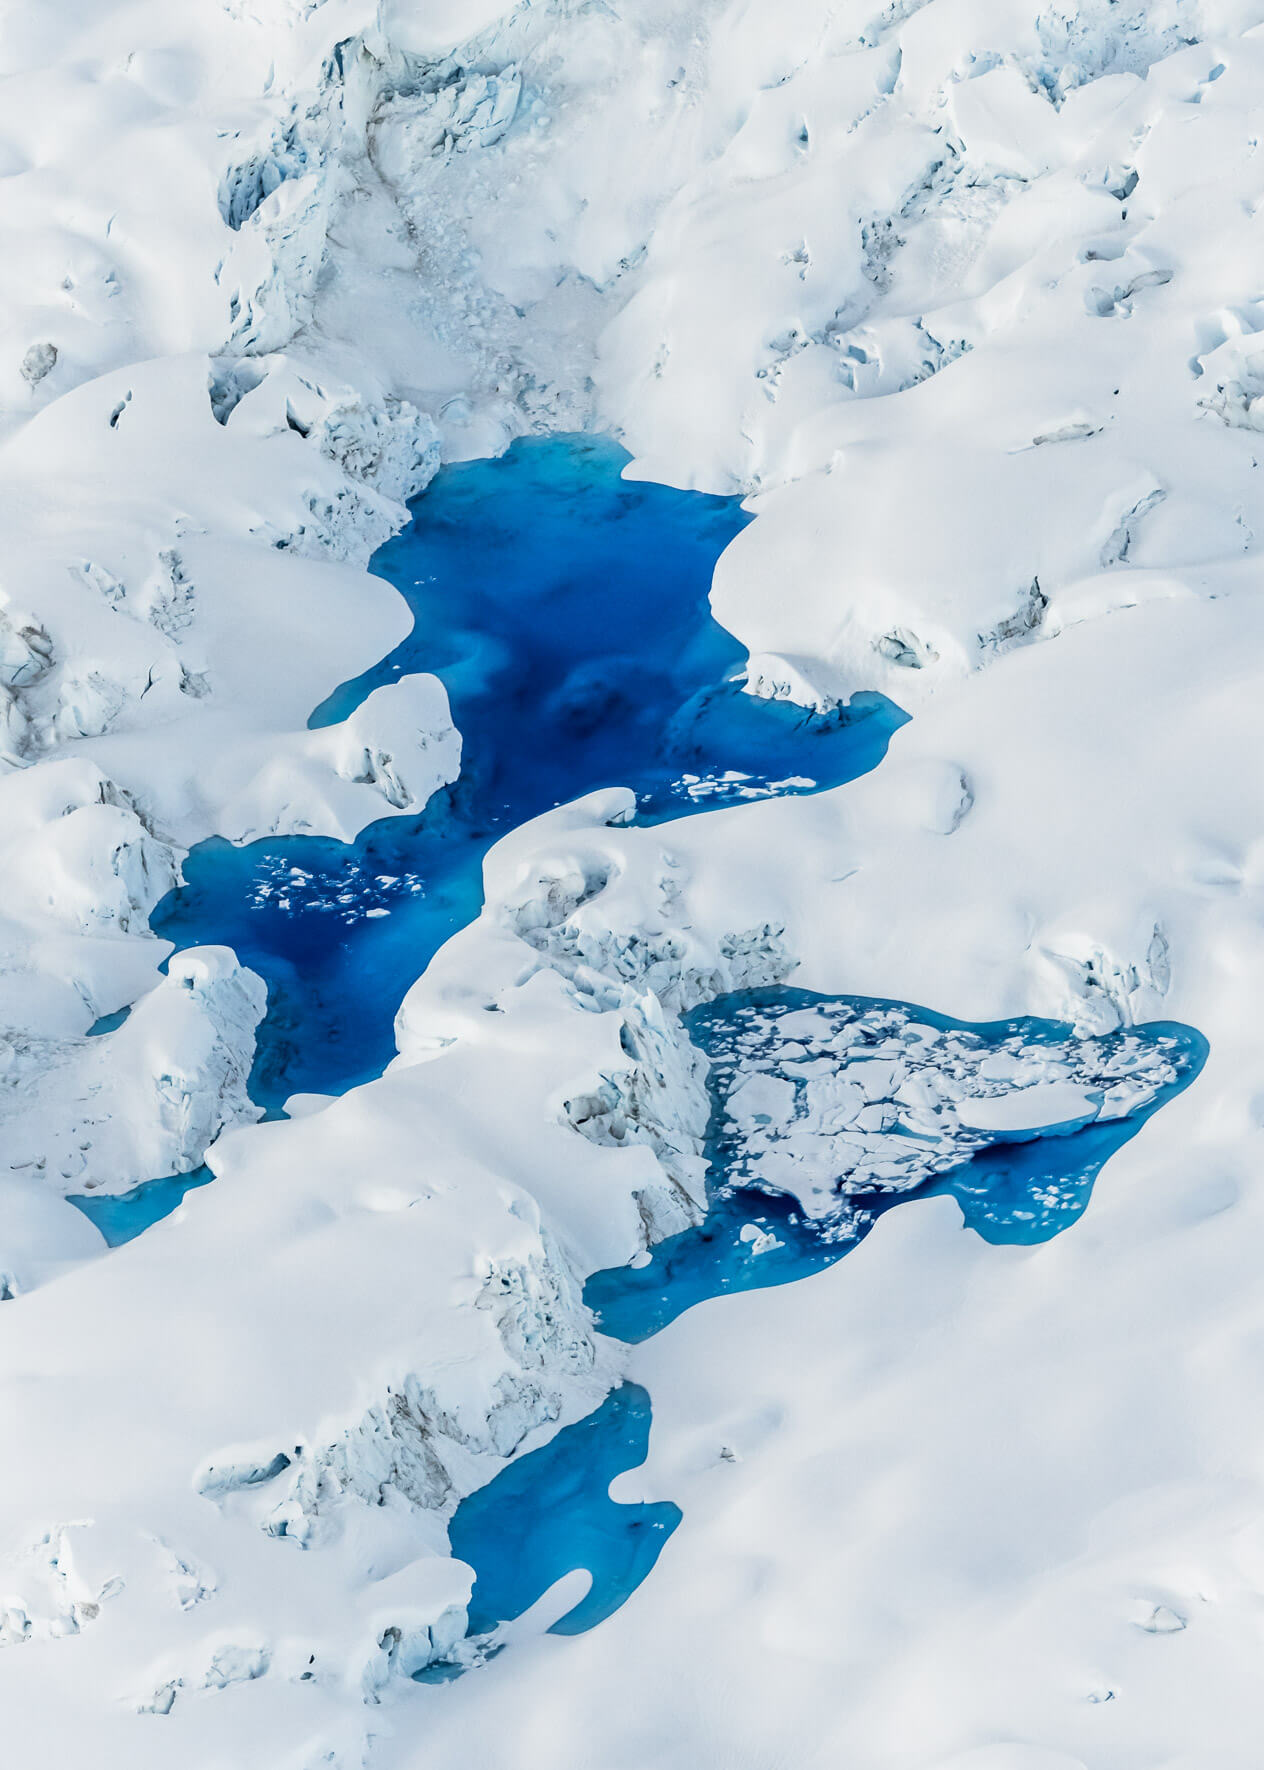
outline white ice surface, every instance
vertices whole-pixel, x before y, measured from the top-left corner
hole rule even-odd
[[[0,1113],[0,1269],[17,1281],[0,1308],[0,1697],[6,1764],[111,1770],[550,1769],[1257,1770],[1261,1714],[1260,1206],[1264,621],[1259,608],[1263,19],[1258,0],[936,0],[881,9],[861,0],[236,4],[56,0],[0,20],[0,475],[6,542],[0,628],[0,1004],[23,1084]],[[488,910],[438,956],[400,1014],[401,1059],[384,1079],[291,1123],[235,1127],[209,1150],[217,1181],[112,1255],[25,1157],[78,1145],[89,1088],[115,1104],[95,1142],[109,1190],[155,1159],[192,1166],[222,1126],[242,1118],[249,975],[204,954],[217,1005],[195,1015],[161,983],[146,917],[202,836],[352,831],[422,804],[460,760],[445,701],[425,677],[385,690],[342,727],[308,733],[310,710],[403,637],[407,611],[364,565],[438,466],[528,432],[591,424],[623,435],[642,476],[751,495],[756,518],[719,564],[714,607],[751,652],[751,687],[816,705],[877,687],[917,714],[875,776],[821,797],[750,804],[651,831],[613,827],[627,796],[602,794],[513,834],[488,858]],[[850,1258],[802,1285],[706,1304],[630,1358],[655,1398],[650,1463],[616,1490],[674,1498],[686,1517],[635,1599],[587,1638],[530,1637],[448,1690],[403,1676],[459,1633],[469,1574],[444,1556],[443,1513],[519,1444],[592,1407],[622,1368],[578,1307],[578,1277],[697,1217],[706,1095],[674,1015],[712,992],[790,975],[803,986],[908,999],[962,1018],[1051,1013],[1092,1034],[1160,1014],[1193,1022],[1212,1042],[1204,1077],[1109,1164],[1085,1221],[1046,1248],[992,1249],[961,1233],[946,1200],[891,1214]],[[158,1097],[169,1056],[182,1062],[174,1130]],[[85,1046],[94,1019],[134,1002],[125,1028]]]
[[[957,1118],[966,1126],[995,1132],[1020,1131],[1090,1119],[1096,1115],[1099,1102],[1082,1089],[1064,1083],[1021,1088],[1010,1094],[989,1098],[971,1100],[957,1107]]]

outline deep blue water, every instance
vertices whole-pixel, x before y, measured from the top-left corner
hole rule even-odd
[[[846,714],[822,717],[740,693],[741,647],[710,618],[709,589],[715,561],[748,519],[737,501],[620,479],[627,455],[611,441],[569,437],[518,442],[503,458],[446,467],[414,505],[412,524],[379,552],[372,565],[407,598],[415,622],[410,636],[374,669],[340,687],[311,717],[313,727],[342,720],[376,687],[412,671],[433,671],[444,681],[464,744],[462,778],[416,818],[389,818],[373,825],[352,845],[311,837],[265,840],[238,849],[221,840],[199,844],[185,865],[187,883],[158,905],[150,925],[178,946],[224,942],[267,981],[270,1002],[251,1085],[253,1098],[274,1112],[293,1091],[338,1092],[378,1075],[394,1055],[393,1018],[404,993],[445,939],[479,913],[482,857],[494,840],[536,814],[602,786],[632,787],[644,821],[702,811],[755,792],[800,792],[838,784],[877,766],[904,714],[879,696],[858,697]],[[713,794],[690,793],[685,774],[720,783]]]

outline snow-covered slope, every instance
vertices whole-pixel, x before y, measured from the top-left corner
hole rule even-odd
[[[1261,471],[1264,0],[913,0],[523,0],[57,2],[0,19],[0,484],[7,546],[0,595],[0,1394],[0,1698],[7,1763],[194,1770],[377,1765],[879,1770],[1255,1770],[1263,1435],[1257,1423],[1261,1000]],[[434,677],[406,677],[318,732],[308,713],[399,641],[408,612],[366,563],[439,467],[536,430],[593,427],[621,435],[641,476],[750,495],[755,517],[718,566],[714,609],[751,652],[751,689],[821,707],[878,688],[916,715],[876,774],[837,791],[634,828],[618,786],[513,831],[488,857],[486,910],[439,954],[400,1012],[400,1058],[382,1080],[261,1126],[245,1092],[260,986],[221,948],[169,956],[146,923],[194,841],[283,831],[348,837],[376,818],[417,811],[460,769],[460,740]],[[592,1329],[579,1284],[701,1213],[706,1092],[680,1009],[791,974],[804,987],[905,998],[963,1018],[1042,1012],[1092,1034],[1160,1015],[1197,1025],[1212,1043],[1202,1080],[1112,1162],[1086,1221],[1048,1248],[994,1250],[962,1235],[946,1200],[893,1215],[847,1262],[796,1288],[708,1303],[631,1357],[656,1404],[650,1463],[618,1488],[677,1500],[686,1516],[643,1590],[584,1640],[533,1637],[445,1690],[407,1679],[460,1636],[470,1573],[446,1556],[445,1515],[511,1453],[592,1408],[628,1362]],[[160,1226],[113,1253],[62,1195],[192,1169],[206,1156],[217,1177]]]

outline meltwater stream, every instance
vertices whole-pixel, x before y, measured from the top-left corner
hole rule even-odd
[[[377,1076],[394,1055],[393,1020],[403,994],[440,945],[480,911],[482,856],[502,834],[543,811],[602,786],[632,786],[642,821],[659,821],[746,799],[836,786],[877,766],[904,714],[879,696],[858,697],[845,712],[824,718],[741,693],[741,649],[710,617],[708,594],[715,559],[747,520],[738,502],[622,480],[626,455],[609,441],[575,437],[521,442],[500,459],[446,468],[415,505],[412,524],[378,553],[373,566],[405,594],[415,621],[410,637],[370,672],[341,686],[311,717],[313,726],[344,719],[372,689],[416,669],[442,677],[464,745],[461,779],[416,817],[383,819],[350,845],[311,836],[200,845],[185,864],[186,884],[157,907],[151,926],[178,946],[226,944],[267,981],[269,1000],[250,1091],[274,1115],[293,1092],[336,1093]],[[660,1245],[646,1261],[591,1277],[584,1295],[608,1336],[639,1342],[706,1297],[795,1280],[839,1260],[893,1206],[947,1190],[960,1202],[967,1226],[991,1241],[1048,1239],[1080,1215],[1104,1160],[1199,1070],[1205,1047],[1188,1027],[1134,1028],[1132,1050],[1162,1049],[1171,1074],[1122,1115],[1078,1129],[1052,1125],[1023,1143],[1001,1139],[910,1190],[862,1192],[811,1218],[788,1196],[749,1184],[743,1139],[724,1114],[737,1049],[751,1053],[753,1015],[775,1040],[777,1014],[821,999],[786,990],[725,997],[689,1017],[689,1034],[713,1059],[708,1216],[704,1224]],[[609,1616],[648,1574],[681,1515],[672,1504],[621,1506],[608,1497],[613,1476],[645,1460],[652,1411],[645,1390],[625,1383],[598,1410],[507,1467],[459,1507],[451,1523],[452,1550],[476,1570],[467,1641],[451,1660],[418,1676],[440,1682],[497,1649],[496,1629],[521,1614],[565,1572],[588,1569],[591,1589],[553,1629],[573,1634]],[[205,1170],[144,1185],[124,1198],[82,1201],[113,1244],[141,1232],[210,1175]],[[1071,1030],[1035,1020],[972,1028],[895,1003],[881,1009],[997,1051],[1009,1040],[1064,1047]]]

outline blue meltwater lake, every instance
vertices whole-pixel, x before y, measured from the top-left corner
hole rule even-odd
[[[610,441],[573,437],[519,442],[500,459],[446,467],[413,507],[411,523],[372,562],[406,597],[415,623],[408,638],[374,668],[337,689],[309,720],[314,727],[345,719],[372,689],[419,670],[442,678],[463,743],[462,777],[417,816],[382,819],[351,845],[313,836],[199,845],[185,863],[186,883],[158,905],[151,926],[179,947],[226,943],[267,982],[269,1003],[250,1084],[253,1098],[274,1116],[293,1092],[338,1093],[378,1075],[394,1055],[393,1020],[404,993],[443,942],[480,912],[483,855],[503,834],[541,812],[603,786],[632,787],[641,821],[656,822],[750,799],[836,787],[878,766],[905,715],[873,694],[828,717],[741,693],[742,648],[710,618],[709,590],[716,559],[748,519],[738,502],[622,479],[627,456]],[[592,1275],[584,1295],[605,1335],[633,1344],[663,1329],[686,1308],[729,1292],[788,1283],[831,1265],[856,1247],[884,1211],[940,1193],[955,1197],[968,1228],[991,1242],[1048,1240],[1079,1218],[1105,1160],[1199,1072],[1206,1046],[1193,1029],[1166,1023],[1127,1030],[1087,1044],[1058,1022],[1023,1020],[976,1027],[909,1006],[783,989],[723,997],[687,1017],[687,1034],[711,1062],[707,1219],[628,1266]],[[497,1651],[499,1626],[521,1615],[565,1573],[586,1569],[591,1587],[553,1629],[574,1634],[611,1615],[648,1575],[682,1515],[669,1501],[623,1506],[609,1497],[611,1479],[646,1459],[651,1398],[630,1382],[464,1500],[451,1521],[452,1550],[476,1571],[467,1640],[451,1659],[418,1675],[438,1683]],[[1074,1118],[995,1134],[960,1128],[939,1163],[935,1113],[901,1122],[903,1076],[888,1054],[908,1048],[923,1102],[936,1077],[983,1076],[983,1094],[1036,1068],[1074,1071],[1083,1086]],[[760,1167],[798,1149],[820,1066],[844,1071],[868,1038],[867,1061],[889,1064],[888,1093],[859,1109],[860,1131],[814,1147],[834,1196],[811,1216]],[[144,1185],[124,1198],[81,1201],[113,1245],[143,1231],[210,1176],[204,1171]],[[742,1119],[729,1104],[741,1067],[773,1075],[787,1116],[783,1136],[766,1111]],[[920,1150],[917,1184],[854,1184],[856,1151],[871,1134],[881,1158],[864,1173],[894,1173]],[[782,1020],[820,1010],[836,1060],[808,1053]]]
[[[441,944],[480,911],[484,853],[507,830],[599,787],[626,786],[636,791],[641,819],[652,821],[772,793],[806,792],[842,783],[878,765],[904,715],[881,696],[861,697],[843,714],[824,717],[741,693],[742,648],[710,617],[709,590],[716,559],[748,520],[738,501],[621,479],[627,453],[608,440],[567,437],[519,442],[499,459],[446,467],[414,505],[411,525],[379,551],[372,566],[406,597],[415,622],[409,637],[376,667],[337,689],[308,721],[318,727],[345,719],[371,690],[414,671],[441,677],[463,742],[461,779],[416,816],[372,824],[353,845],[312,837],[269,839],[238,848],[217,839],[195,847],[184,868],[187,883],[156,907],[150,926],[179,947],[223,942],[266,980],[270,1001],[251,1084],[253,1098],[274,1112],[295,1092],[337,1093],[379,1075],[394,1055],[393,1020],[403,995]]]

